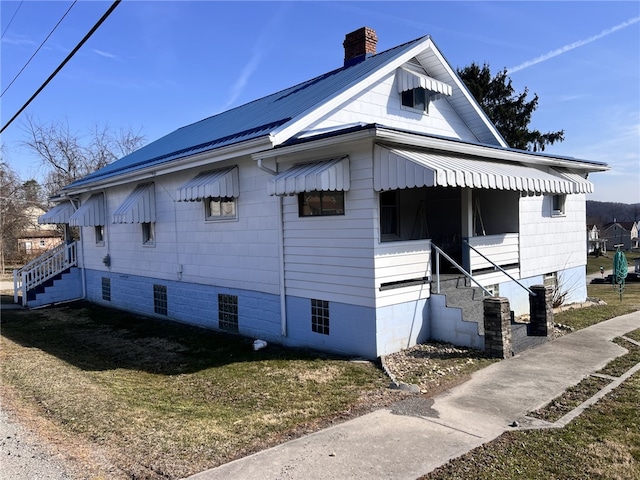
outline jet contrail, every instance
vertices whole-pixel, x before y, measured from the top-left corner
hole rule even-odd
[[[640,16],[630,19],[613,27],[606,29],[599,33],[586,39],[577,41],[547,53],[534,59],[526,61],[519,65],[507,69],[508,74],[511,74],[560,55],[577,48],[593,42],[617,31],[625,28],[640,21]]]

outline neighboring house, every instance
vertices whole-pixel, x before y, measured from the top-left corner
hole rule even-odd
[[[493,266],[499,265],[526,286],[553,280],[568,290],[567,302],[586,299],[585,195],[594,189],[586,175],[609,169],[605,164],[510,149],[428,35],[376,55],[376,32],[365,27],[346,36],[344,66],[297,85],[179,129],[63,189],[57,206],[39,219],[43,223],[67,223],[82,230],[73,289],[90,301],[143,314],[229,331],[277,343],[374,358],[432,338],[483,348],[481,324],[460,322],[460,308],[452,308],[438,292],[440,274],[447,264],[436,246],[466,268],[480,284],[508,299],[515,314],[528,312],[528,293]],[[493,263],[468,248],[465,239]],[[44,303],[37,297],[29,305]]]
[[[638,227],[636,222],[619,222],[615,221],[603,225],[601,230],[602,238],[606,239],[607,244],[610,250],[615,251],[619,245],[622,250],[629,251],[633,248],[637,248],[638,242]]]
[[[29,217],[29,227],[22,231],[17,239],[18,247],[18,252],[26,261],[52,249],[61,244],[63,240],[61,233],[55,225],[42,225],[38,224],[38,218],[45,213],[44,209],[34,206],[27,207],[25,214]]]
[[[606,253],[606,239],[600,237],[600,232],[597,225],[587,225],[587,253],[592,254],[597,252],[600,253]]]
[[[636,221],[632,225],[630,229],[630,235],[631,249],[640,249],[640,240],[639,236],[640,222]]]

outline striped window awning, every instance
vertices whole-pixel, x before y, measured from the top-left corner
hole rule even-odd
[[[350,184],[349,158],[346,156],[325,161],[300,164],[294,166],[284,172],[277,175],[270,179],[268,185],[268,191],[269,195],[292,195],[303,192],[322,191],[349,191]]]
[[[374,162],[374,187],[376,191],[382,191],[427,186],[463,187],[520,191],[540,194],[547,193],[556,194],[589,193],[593,191],[593,184],[576,174],[563,173],[551,168],[537,168],[517,163],[510,163],[436,153],[377,147]]]
[[[239,182],[238,169],[235,165],[234,167],[204,172],[201,173],[183,185],[178,190],[178,197],[177,201],[199,201],[210,197],[217,198],[231,197],[235,198],[239,196]]]
[[[150,223],[155,222],[156,218],[155,201],[155,189],[153,183],[147,183],[138,186],[132,191],[114,213],[113,219],[113,223],[117,224],[130,223]]]
[[[412,90],[418,88],[422,88],[437,93],[448,96],[452,96],[452,87],[447,84],[430,77],[425,74],[414,71],[404,67],[398,67],[396,76],[398,92],[401,93],[408,90]]]
[[[105,205],[103,193],[93,195],[77,209],[69,219],[69,225],[83,227],[103,225],[106,225]]]
[[[38,224],[68,224],[70,218],[73,214],[75,210],[71,202],[67,201],[57,205],[48,211],[44,214],[38,217]]]

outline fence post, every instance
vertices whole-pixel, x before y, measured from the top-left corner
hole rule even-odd
[[[543,336],[547,337],[551,335],[553,331],[554,318],[553,305],[553,286],[535,285],[530,287],[535,296],[529,296],[530,308],[530,314],[529,335],[534,336]]]
[[[503,297],[488,297],[483,300],[484,312],[484,322],[485,352],[490,356],[496,358],[507,358],[512,356],[511,333],[511,318],[510,305],[508,299]]]

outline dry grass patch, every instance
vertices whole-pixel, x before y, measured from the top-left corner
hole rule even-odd
[[[118,470],[130,478],[178,478],[209,468],[341,419],[390,403],[399,398],[398,393],[387,390],[388,380],[376,365],[306,351],[273,346],[254,352],[249,339],[167,322],[152,320],[83,303],[34,311],[2,312],[2,383],[16,392],[17,401],[34,406],[36,411],[78,441],[105,449]],[[105,475],[102,465],[91,472],[93,477],[118,478],[113,472]]]
[[[554,315],[555,322],[561,324],[566,325],[575,330],[587,327],[605,320],[640,310],[640,283],[630,283],[625,286],[621,301],[619,293],[616,292],[611,285],[601,284],[589,284],[587,287],[589,297],[603,300],[607,304],[603,305],[594,305],[586,308],[567,310],[558,313]]]
[[[640,401],[640,374],[636,374],[596,404],[589,408],[579,417],[562,429],[508,432],[491,442],[475,449],[422,477],[422,480],[496,479],[513,480],[527,479],[600,480],[637,480],[640,476],[640,417],[637,412]]]

